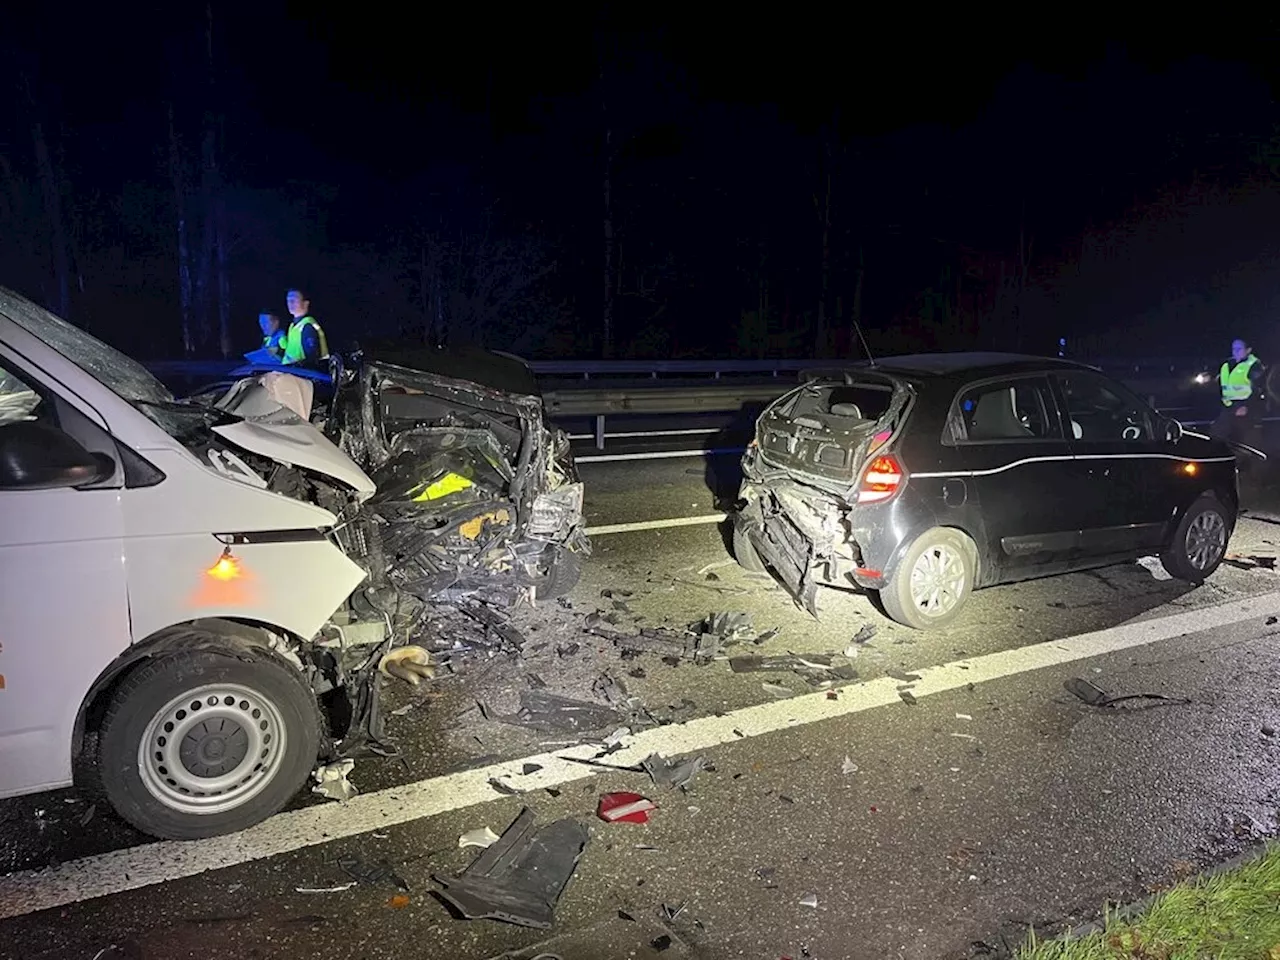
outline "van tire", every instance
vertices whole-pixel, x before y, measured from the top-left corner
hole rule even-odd
[[[534,587],[535,599],[540,600],[554,599],[567,595],[576,587],[581,577],[582,567],[582,554],[554,547],[548,549],[549,560],[547,564],[545,575],[538,579]]]
[[[927,630],[942,628],[953,622],[963,609],[973,589],[976,570],[976,552],[972,541],[960,531],[951,528],[935,527],[920,535],[905,552],[885,587],[878,594],[887,615],[897,622],[914,629]],[[960,585],[950,605],[939,613],[928,613],[913,595],[912,574],[920,564],[925,573],[931,564],[944,563],[947,570],[959,571]]]
[[[132,671],[113,694],[99,736],[98,777],[108,800],[120,816],[145,834],[163,839],[183,840],[212,837],[245,829],[275,814],[299,792],[316,764],[321,742],[322,719],[314,696],[295,668],[266,652],[210,648],[174,651],[147,661]],[[210,777],[241,772],[247,776],[206,797],[184,787],[213,783]],[[165,730],[181,734],[169,742]],[[198,706],[216,725],[191,708]],[[155,748],[142,755],[143,742]]]

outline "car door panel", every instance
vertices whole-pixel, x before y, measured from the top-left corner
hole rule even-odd
[[[83,698],[106,662],[130,644],[130,628],[123,539],[123,513],[120,500],[121,472],[118,462],[114,476],[90,488],[0,489],[0,609],[5,613],[0,628],[0,797],[71,782],[71,744],[75,720]],[[72,408],[31,374],[0,354],[0,369],[31,386],[41,401],[21,418],[43,421],[80,439],[96,430],[101,441],[83,444],[102,453],[115,450],[100,418],[90,410]]]
[[[981,505],[987,553],[998,566],[993,579],[1010,581],[1055,573],[1074,562],[1079,550],[1080,526],[1069,498],[1077,466],[1065,437],[1047,379],[1040,375],[987,381],[965,386],[957,395],[953,416],[956,444],[962,452],[967,477]]]
[[[1077,493],[1082,509],[1081,555],[1084,563],[1156,549],[1163,541],[1168,518],[1160,491],[1162,475],[1172,464],[1155,438],[1154,412],[1120,385],[1097,373],[1081,370],[1054,374],[1055,393],[1071,436],[1070,444],[1081,468],[1081,484]]]

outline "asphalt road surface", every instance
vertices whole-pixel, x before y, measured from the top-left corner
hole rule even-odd
[[[1051,931],[1095,916],[1104,900],[1127,901],[1276,833],[1280,781],[1280,697],[1273,682],[1280,664],[1280,573],[1243,558],[1280,555],[1280,500],[1264,477],[1251,486],[1228,564],[1200,588],[1159,579],[1138,564],[981,591],[957,627],[934,635],[898,629],[858,595],[823,592],[816,621],[799,611],[780,589],[731,565],[718,518],[737,482],[734,455],[584,462],[595,551],[569,609],[553,603],[519,616],[523,654],[473,658],[429,690],[389,687],[390,727],[402,756],[360,760],[351,778],[362,794],[345,804],[304,795],[286,812],[239,836],[186,844],[154,843],[128,829],[91,791],[70,790],[0,803],[0,956],[20,958],[308,958],[496,957],[919,958],[983,956],[1020,941],[1029,926]],[[587,825],[591,837],[547,931],[453,917],[433,891],[478,855],[457,845],[462,832],[486,826],[501,834],[525,806],[544,824],[568,817]],[[858,677],[823,688],[794,673],[733,672],[723,659],[700,665],[630,639],[641,626],[682,627],[719,610],[750,613],[755,631],[779,630],[758,646],[746,640],[728,653],[834,655]],[[624,683],[633,702],[614,707],[635,733],[604,758],[598,743],[499,721],[530,686],[598,700],[602,675]],[[644,773],[590,766],[583,759],[628,768],[653,753],[706,758],[684,791],[658,786]],[[607,823],[595,816],[600,794],[635,790],[658,804],[647,824]],[[1170,698],[1090,707],[1063,687],[1081,677],[1115,695],[1155,693]],[[390,866],[398,879],[351,881],[352,860]],[[875,634],[844,656],[856,634],[869,625]]]

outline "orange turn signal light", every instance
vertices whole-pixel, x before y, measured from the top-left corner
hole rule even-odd
[[[1194,462],[1185,462],[1182,468],[1184,473],[1190,476],[1194,476],[1198,471],[1198,464]]]
[[[227,581],[238,578],[241,574],[240,561],[232,555],[228,547],[215,564],[206,571],[209,577],[221,581]]]

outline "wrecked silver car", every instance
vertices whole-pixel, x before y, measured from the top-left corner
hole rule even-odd
[[[497,354],[396,348],[367,351],[349,356],[338,378],[324,430],[376,482],[377,490],[348,525],[348,553],[371,572],[361,601],[386,612],[400,591],[422,600],[470,595],[509,604],[528,594],[538,599],[559,597],[574,588],[591,545],[583,531],[583,491],[565,433],[546,424],[536,382],[523,362]]]

